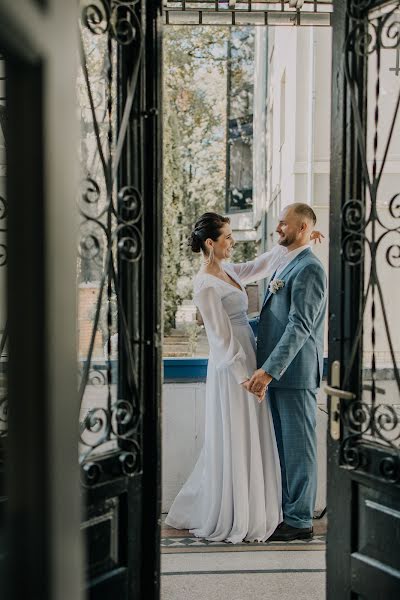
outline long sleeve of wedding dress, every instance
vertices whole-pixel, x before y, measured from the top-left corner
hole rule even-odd
[[[229,267],[233,270],[244,286],[248,283],[257,281],[273,274],[282,258],[287,251],[283,246],[276,245],[269,251],[262,254],[255,259],[244,263],[228,263]]]
[[[230,319],[223,306],[221,298],[214,286],[208,286],[200,289],[194,296],[194,302],[199,309],[202,316],[205,327],[214,364],[218,370],[226,368],[230,370],[238,384],[239,384],[249,379],[249,374],[246,365],[246,357],[243,348],[235,336]]]

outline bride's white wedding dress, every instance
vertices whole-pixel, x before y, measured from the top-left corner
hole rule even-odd
[[[264,277],[274,271],[285,249],[278,247],[248,263],[223,265],[226,273],[240,285],[240,289],[210,274],[199,273],[194,280],[194,301],[202,315],[210,347],[206,388],[205,442],[195,468],[177,496],[166,519],[166,524],[178,529],[190,529],[194,535],[214,541],[238,543],[242,541],[266,541],[282,520],[281,503],[281,474],[272,418],[268,401],[259,402],[255,396],[247,392],[240,384],[252,375],[256,368],[255,339],[247,318],[248,298],[242,285]]]

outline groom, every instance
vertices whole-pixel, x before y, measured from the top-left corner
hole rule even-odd
[[[327,286],[326,275],[320,261],[313,253],[310,246],[310,237],[316,222],[315,212],[307,204],[293,203],[283,210],[276,230],[279,235],[279,244],[285,247],[287,251],[272,278],[263,305],[258,322],[257,369],[248,384],[248,390],[257,393],[268,387],[268,399],[271,407],[280,459],[282,479],[282,501],[284,522],[276,529],[270,540],[285,541],[311,538],[313,533],[312,522],[316,496],[317,481],[316,413],[317,393],[322,378],[324,323],[327,299]]]

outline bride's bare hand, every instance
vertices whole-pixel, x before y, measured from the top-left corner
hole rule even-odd
[[[310,239],[314,241],[314,245],[315,243],[316,245],[317,241],[321,244],[323,239],[326,237],[320,232],[321,231],[315,230],[311,233]]]
[[[267,386],[262,389],[258,392],[257,393],[250,390],[250,380],[247,380],[241,384],[248,392],[256,397],[259,403],[263,401],[266,392]]]
[[[266,394],[267,388],[269,386],[265,386],[260,392],[255,393],[255,394],[257,398],[259,403],[261,403],[264,399]]]

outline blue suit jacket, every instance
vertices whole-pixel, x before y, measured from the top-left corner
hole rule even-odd
[[[313,253],[310,247],[299,254],[277,277],[286,284],[274,294],[267,292],[258,321],[257,358],[257,365],[273,377],[270,387],[314,389],[320,386],[323,370],[324,323],[327,301],[327,278],[321,262]]]

